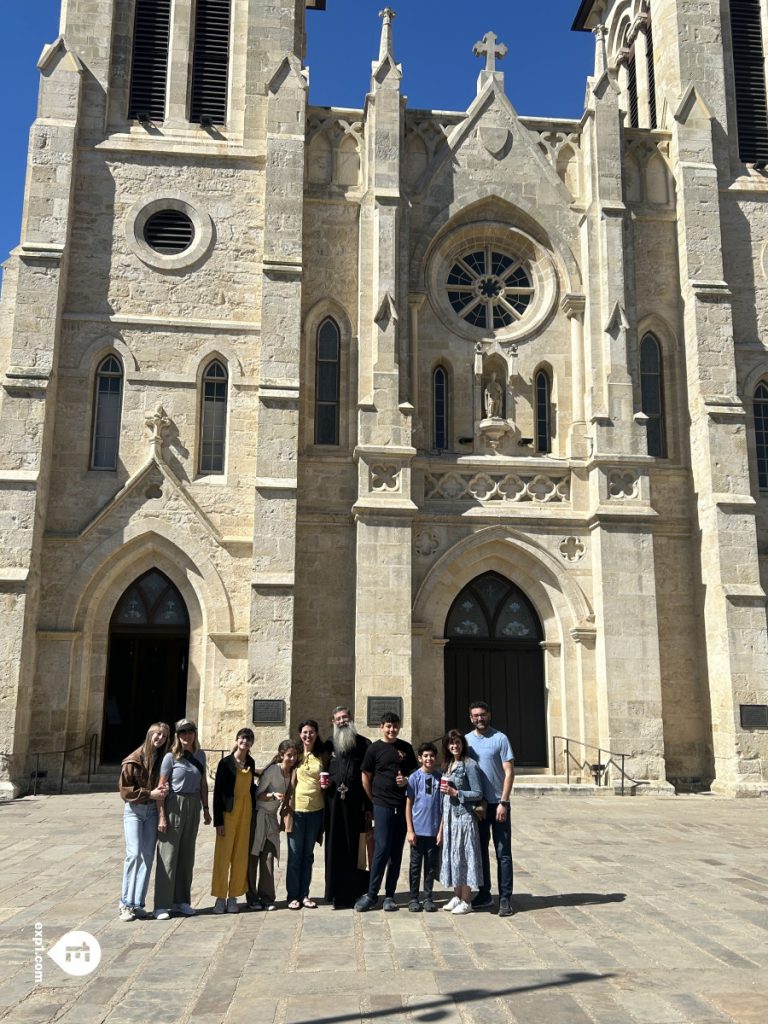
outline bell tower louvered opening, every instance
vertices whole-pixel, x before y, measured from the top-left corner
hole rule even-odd
[[[639,99],[638,94],[637,71],[634,50],[630,56],[627,64],[628,76],[628,127],[639,127]]]
[[[166,88],[168,69],[171,0],[136,0],[128,117],[134,119],[148,118],[154,121],[163,121],[165,117]]]
[[[735,83],[737,131],[740,159],[746,163],[768,160],[768,108],[761,20],[761,0],[730,0],[732,47]]]
[[[646,32],[646,48],[647,70],[648,94],[650,125],[651,129],[657,129],[657,109],[656,98],[655,75],[654,47],[652,26],[649,22]]]
[[[155,251],[165,255],[177,255],[187,250],[191,245],[194,239],[194,226],[190,218],[182,211],[171,209],[166,209],[159,211],[148,218],[144,228],[144,238],[147,244]]]
[[[231,0],[198,0],[196,9],[190,114],[190,120],[197,123],[206,120],[216,124],[225,124],[227,119],[227,103],[230,35]]]

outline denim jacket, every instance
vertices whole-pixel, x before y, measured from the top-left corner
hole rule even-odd
[[[444,799],[449,800],[452,813],[457,817],[473,815],[473,806],[483,798],[482,778],[477,762],[468,757],[463,762],[459,761],[449,778],[451,783],[458,791],[457,797],[448,796]]]

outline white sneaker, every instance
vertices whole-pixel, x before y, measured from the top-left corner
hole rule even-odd
[[[228,898],[226,902],[226,913],[239,913],[239,906],[236,898]]]
[[[470,903],[460,900],[459,900],[456,906],[452,909],[451,913],[455,915],[459,915],[471,913],[473,909]]]
[[[157,920],[169,920],[171,916],[170,911],[164,908],[157,908],[154,912],[154,918]]]
[[[175,906],[178,912],[185,916],[193,916],[196,914],[196,910],[190,904],[186,903],[180,903]]]
[[[121,921],[128,922],[135,920],[135,914],[133,908],[126,906],[122,906],[120,910],[119,917]]]
[[[454,896],[448,902],[443,908],[446,912],[452,912],[457,905],[461,902],[458,897]]]
[[[221,898],[216,898],[215,903],[213,909],[213,914],[223,914],[227,908],[227,904],[225,899]]]

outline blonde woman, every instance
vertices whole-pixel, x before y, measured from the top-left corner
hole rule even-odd
[[[126,849],[119,911],[121,920],[128,922],[146,916],[145,903],[159,827],[165,828],[164,818],[160,818],[163,802],[168,790],[167,784],[160,784],[160,771],[162,760],[169,747],[170,728],[167,723],[157,722],[149,726],[144,743],[122,761],[118,792],[125,803],[123,820]]]
[[[164,756],[160,771],[160,784],[170,786],[164,805],[165,831],[159,833],[154,900],[156,920],[167,920],[174,908],[185,916],[193,916],[195,911],[191,904],[191,890],[194,867],[196,842],[202,810],[206,826],[212,822],[209,808],[205,753],[199,746],[195,722],[184,718],[175,725],[175,740],[172,750]]]

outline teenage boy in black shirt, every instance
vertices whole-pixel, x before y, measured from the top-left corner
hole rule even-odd
[[[400,871],[403,850],[407,829],[405,812],[407,777],[419,766],[412,745],[398,738],[401,723],[398,714],[388,712],[382,716],[380,726],[381,738],[369,746],[361,765],[363,786],[368,797],[373,802],[375,847],[368,892],[355,903],[355,911],[365,912],[377,905],[379,891],[386,871],[385,897],[382,908],[386,911],[398,910],[394,898]]]

